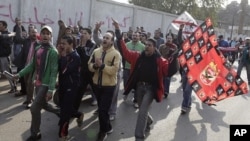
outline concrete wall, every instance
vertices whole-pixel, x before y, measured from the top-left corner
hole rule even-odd
[[[170,14],[127,4],[123,4],[107,0],[42,0],[0,0],[0,20],[4,20],[8,22],[8,28],[12,31],[15,24],[14,19],[19,16],[27,30],[28,24],[35,24],[39,30],[42,23],[50,25],[53,29],[53,33],[54,39],[57,39],[58,27],[57,21],[61,19],[68,25],[76,25],[77,21],[81,21],[82,25],[85,27],[90,26],[94,27],[97,21],[102,21],[103,24],[101,28],[104,32],[109,29],[113,29],[111,18],[112,17],[117,20],[120,24],[122,30],[127,31],[130,26],[134,28],[138,26],[143,26],[146,31],[152,32],[156,29],[161,28],[163,33],[165,33],[172,28],[170,25],[172,20],[178,16],[176,15]]]

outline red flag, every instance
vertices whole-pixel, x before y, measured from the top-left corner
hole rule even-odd
[[[223,55],[218,48],[217,40],[211,20],[208,18],[205,22],[200,25],[182,45],[182,49],[179,54],[179,59],[180,63],[187,75],[189,83],[192,87],[195,92],[202,102],[209,104],[213,104],[217,102],[226,98],[234,96],[248,93],[247,83],[242,80],[237,74],[235,70],[231,66],[231,64],[227,62]]]

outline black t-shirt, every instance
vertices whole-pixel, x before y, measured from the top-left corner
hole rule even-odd
[[[138,78],[138,82],[142,81],[145,82],[152,84],[157,83],[154,81],[156,81],[155,77],[157,77],[152,73],[156,70],[155,66],[156,66],[155,64],[156,62],[153,55],[151,56],[145,56],[142,61],[139,68]]]

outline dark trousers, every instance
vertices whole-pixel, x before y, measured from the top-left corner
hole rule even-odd
[[[75,98],[74,108],[77,110],[79,109],[82,99],[83,96],[86,90],[88,85],[90,85],[93,91],[94,94],[93,83],[92,76],[90,75],[85,74],[87,75],[82,76],[84,75],[81,75],[80,80],[81,81],[80,86],[78,89],[78,91],[76,97],[75,96],[76,100]],[[92,98],[94,100],[95,100],[95,96],[93,93]]]
[[[73,117],[79,118],[81,115],[81,113],[76,110],[73,105],[74,105],[75,99],[77,92],[77,88],[79,87],[74,87],[76,88],[66,88],[60,89],[59,87],[59,92],[60,108],[61,108],[60,111],[59,129],[59,137],[67,136],[68,134],[68,130],[69,122],[72,116]]]
[[[22,77],[19,79],[20,85],[21,83],[21,88],[20,92],[24,93],[25,95],[27,91],[26,90],[26,86],[24,77]],[[18,66],[17,71],[18,72],[23,68],[19,68]]]
[[[112,101],[115,88],[115,86],[104,86],[100,87],[96,85],[94,85],[95,93],[98,105],[99,117],[100,132],[106,133],[107,132],[112,129],[112,128],[109,117],[109,111]]]

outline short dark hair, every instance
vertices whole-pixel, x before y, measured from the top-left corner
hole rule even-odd
[[[2,20],[1,19],[0,24],[1,22],[6,29],[8,26],[7,22]]]
[[[60,39],[65,39],[66,40],[68,44],[73,44],[73,47],[75,50],[76,46],[76,40],[74,36],[70,35],[65,35]]]
[[[146,37],[147,39],[147,33],[145,32],[141,32],[140,36],[141,35],[142,35]]]
[[[80,30],[84,30],[88,32],[88,34],[90,34],[91,36],[92,32],[90,28],[80,28]]]
[[[150,38],[146,40],[152,42],[154,47],[156,47],[156,40],[152,38]]]

